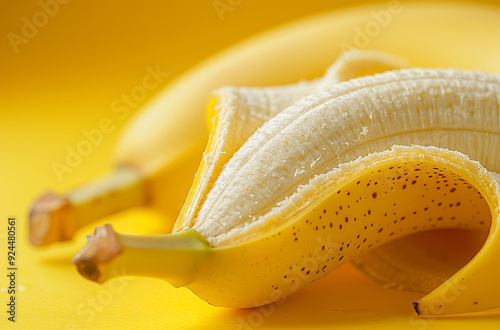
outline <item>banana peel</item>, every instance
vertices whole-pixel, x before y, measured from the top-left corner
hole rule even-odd
[[[253,307],[277,301],[316,281],[355,256],[402,236],[431,229],[468,227],[479,228],[498,226],[498,206],[499,186],[495,176],[461,153],[433,147],[405,147],[399,146],[383,152],[374,153],[343,165],[326,176],[317,179],[316,189],[303,199],[310,201],[304,204],[303,209],[288,213],[282,224],[261,232],[259,236],[243,243],[218,247],[210,246],[205,237],[190,228],[172,235],[139,236],[118,234],[113,231],[110,225],[98,228],[86,247],[74,259],[81,274],[100,283],[117,273],[112,270],[124,269],[128,275],[153,276],[164,279],[176,285],[186,286],[203,299],[214,305],[230,307]],[[500,288],[493,283],[498,274],[493,266],[500,247],[495,235],[492,231],[483,248],[470,263],[441,286],[415,304],[419,314],[438,315],[477,311],[497,307],[500,302],[495,294]],[[443,212],[444,207],[437,205],[448,199],[461,204],[448,212]],[[451,184],[448,189],[436,189],[444,176]],[[425,212],[434,220],[423,223],[417,212]],[[111,250],[120,250],[104,261],[97,259]],[[478,212],[482,215],[475,221],[469,221]],[[314,196],[321,190],[321,197]],[[180,235],[185,238],[179,243]]]

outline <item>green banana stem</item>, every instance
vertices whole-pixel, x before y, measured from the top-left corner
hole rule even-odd
[[[207,258],[211,254],[212,250],[206,241],[199,233],[192,229],[185,230],[171,234],[159,235],[128,235],[116,233],[110,224],[95,228],[94,236],[88,236],[87,245],[71,260],[76,266],[81,275],[91,280],[101,283],[113,277],[125,275],[155,277],[164,279],[176,287],[186,286],[192,281],[197,269]]]
[[[70,240],[78,229],[101,218],[131,207],[146,205],[147,199],[143,177],[134,169],[121,167],[109,175],[89,184],[62,195],[56,195],[49,192],[42,196],[33,204],[29,218],[30,241],[33,245],[42,246],[53,242]]]

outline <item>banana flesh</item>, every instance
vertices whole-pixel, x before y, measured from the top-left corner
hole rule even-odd
[[[270,87],[226,87],[218,89],[212,93],[208,108],[209,126],[211,130],[210,137],[200,165],[185,203],[174,226],[174,231],[184,226],[192,226],[201,206],[223,167],[233,155],[254,132],[267,121],[304,96],[323,90],[337,83],[361,76],[410,66],[406,60],[384,52],[371,50],[351,50],[343,53],[328,69],[323,77],[310,81],[303,81],[290,85]]]
[[[313,189],[308,182],[316,176],[329,172],[340,165],[372,152],[385,150],[394,145],[429,145],[458,150],[481,162],[485,167],[494,171],[498,169],[498,158],[488,151],[497,149],[500,126],[498,115],[500,84],[498,75],[452,70],[426,69],[404,69],[351,80],[334,86],[326,92],[320,92],[300,100],[267,122],[253,135],[245,143],[226,164],[201,208],[192,228],[201,233],[214,247],[238,243],[251,238],[262,229],[270,225],[271,219],[278,219],[275,209],[283,208],[292,203],[291,196],[302,185],[302,190]]]

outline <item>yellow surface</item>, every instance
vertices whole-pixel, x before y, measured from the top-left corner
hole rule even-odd
[[[342,1],[238,1],[220,0],[233,8],[219,17],[212,1],[150,1],[146,7],[141,1],[69,1],[28,39],[15,52],[7,37],[10,32],[21,34],[24,16],[29,20],[41,10],[38,1],[2,1],[0,11],[0,164],[0,305],[4,306],[0,315],[0,327],[65,329],[108,328],[187,328],[242,329],[257,328],[422,329],[499,328],[500,314],[493,311],[482,316],[419,320],[411,309],[411,304],[420,294],[386,289],[371,281],[349,266],[345,266],[315,284],[290,297],[282,304],[251,310],[235,310],[210,307],[186,289],[175,289],[160,280],[127,277],[100,285],[82,279],[70,264],[70,259],[84,243],[84,234],[92,231],[92,226],[81,230],[74,241],[36,250],[27,244],[27,214],[30,203],[47,188],[62,191],[110,171],[113,145],[126,120],[113,119],[114,127],[77,167],[59,180],[52,168],[53,161],[64,161],[68,146],[73,148],[83,137],[82,131],[98,127],[102,119],[113,115],[110,109],[113,102],[142,81],[148,67],[158,66],[169,73],[162,86],[200,61],[231,44],[255,33],[291,20],[329,9],[338,10]],[[436,47],[413,49],[406,35],[400,35],[402,54],[420,65],[446,65],[500,72],[499,31],[484,30],[483,25],[498,20],[500,8],[496,7],[470,11],[470,16],[454,27],[456,38],[443,45],[463,50],[454,57]],[[7,321],[6,263],[7,247],[6,232],[8,215],[17,217],[18,306],[15,326]],[[146,210],[133,210],[104,220],[114,222],[120,232],[157,233],[162,230],[162,218]],[[339,19],[353,14],[352,29],[372,20],[371,12],[361,9],[347,12],[339,11]],[[443,30],[418,36],[418,43],[432,42],[448,28],[444,24]],[[382,33],[371,40],[370,47],[387,44],[386,34]],[[352,30],[341,32],[353,39]],[[427,22],[417,21],[412,24],[425,26]],[[442,13],[436,13],[432,19],[438,20]],[[148,99],[159,89],[148,92]]]

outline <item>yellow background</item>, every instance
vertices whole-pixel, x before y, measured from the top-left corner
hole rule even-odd
[[[82,139],[81,130],[96,128],[115,100],[142,81],[146,68],[158,65],[169,74],[163,86],[204,59],[232,44],[258,32],[294,19],[364,1],[288,0],[243,0],[220,19],[211,0],[195,1],[72,1],[59,7],[58,13],[15,53],[7,37],[10,31],[21,35],[22,17],[31,17],[41,8],[37,1],[3,1],[0,8],[0,307],[7,303],[5,268],[7,245],[5,232],[7,216],[17,217],[18,284],[19,288],[16,327],[66,329],[145,327],[150,328],[247,328],[255,324],[260,328],[367,328],[452,329],[487,326],[496,329],[500,323],[498,312],[471,318],[449,318],[442,320],[424,320],[416,318],[408,303],[418,298],[420,294],[385,289],[369,280],[347,265],[314,285],[288,298],[285,303],[258,310],[236,310],[210,307],[185,289],[174,289],[166,283],[152,279],[127,278],[107,282],[102,286],[86,281],[80,277],[70,264],[70,259],[84,243],[84,233],[92,230],[86,227],[73,242],[56,244],[47,248],[35,249],[27,244],[27,214],[30,203],[47,188],[63,191],[103,174],[112,168],[111,157],[114,144],[124,122],[116,122],[117,128],[71,173],[60,182],[51,167],[54,161],[64,161],[67,146],[73,146]],[[161,226],[161,219],[146,210],[132,210],[121,216],[117,228],[122,231],[151,233]],[[6,306],[0,309],[0,327],[13,326],[7,321]],[[135,226],[138,217],[146,219],[140,227]],[[111,217],[105,221],[114,221],[119,217]]]

